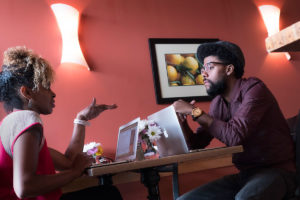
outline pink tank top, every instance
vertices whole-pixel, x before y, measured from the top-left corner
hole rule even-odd
[[[2,141],[0,136],[0,175],[1,179],[0,184],[0,199],[3,200],[15,200],[19,199],[16,195],[13,188],[13,162],[12,158],[8,155],[3,146]],[[54,165],[47,146],[46,139],[39,153],[39,160],[36,173],[39,174],[56,174],[55,170]],[[34,198],[26,198],[29,200],[56,200],[60,198],[61,194],[61,193],[60,189],[48,193]],[[22,133],[18,134],[18,135],[15,140],[19,137]]]

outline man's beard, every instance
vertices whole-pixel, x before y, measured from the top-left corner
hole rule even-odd
[[[210,80],[207,79],[206,82],[207,80],[210,84],[209,90],[208,88],[207,91],[208,95],[214,97],[218,95],[223,93],[226,90],[227,86],[225,80],[223,79],[215,83],[214,83]]]

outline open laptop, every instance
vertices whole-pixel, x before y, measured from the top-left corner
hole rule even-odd
[[[138,138],[138,127],[140,119],[141,118],[137,118],[124,125],[120,126],[118,135],[118,139],[116,151],[115,160],[116,162],[121,161],[132,161],[136,159],[137,146]]]
[[[114,162],[106,163],[94,164],[90,167],[97,167],[102,166],[113,165],[136,160],[137,145],[138,139],[138,126],[141,118],[137,118],[119,127],[118,138],[117,147],[116,149],[115,160]]]
[[[154,120],[161,128],[166,130],[167,134],[167,138],[163,133],[161,137],[157,142],[157,145],[160,157],[161,156],[162,157],[180,154],[187,153],[189,152],[183,133],[176,113],[174,108],[173,105],[171,105],[149,116],[148,115],[148,120]]]

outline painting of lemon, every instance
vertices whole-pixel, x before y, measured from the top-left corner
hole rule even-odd
[[[188,56],[190,57],[186,57],[182,63],[182,65],[183,65],[191,70],[190,71],[194,76],[196,73],[196,72],[199,67],[197,60],[193,57]]]
[[[182,75],[181,81],[182,85],[195,85],[195,81],[188,75],[184,75],[183,77]]]
[[[205,84],[204,83],[204,79],[202,75],[200,73],[196,78],[196,84],[201,85]]]
[[[175,69],[176,68],[170,65],[167,66],[168,80],[171,82],[176,81],[178,76],[177,70]]]
[[[204,84],[203,79],[203,77],[200,72],[200,65],[198,61],[195,57],[195,53],[186,53],[178,54],[180,53],[175,53],[173,54],[165,54],[166,68],[168,79],[169,86],[173,87],[174,86],[185,86],[198,85],[202,85]]]
[[[166,54],[165,59],[166,57],[166,62],[171,65],[177,65],[181,64],[184,59],[184,57],[182,55],[178,54]]]

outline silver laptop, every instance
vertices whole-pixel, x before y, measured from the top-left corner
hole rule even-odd
[[[140,119],[141,118],[137,118],[124,125],[120,126],[118,136],[117,148],[116,149],[115,162],[124,161],[132,161],[136,159],[137,146],[138,138],[138,126]]]
[[[132,161],[136,160],[137,145],[138,139],[138,126],[141,118],[137,118],[119,127],[118,138],[115,159],[113,162],[101,163],[93,163],[93,165],[89,167],[91,168],[98,167],[102,167],[110,165],[114,165]]]
[[[160,157],[161,156],[162,157],[180,154],[187,153],[189,152],[183,133],[180,125],[174,108],[173,105],[171,105],[149,116],[148,115],[148,120],[154,120],[161,128],[166,130],[167,134],[167,138],[163,133],[161,137],[157,142],[157,145]]]

